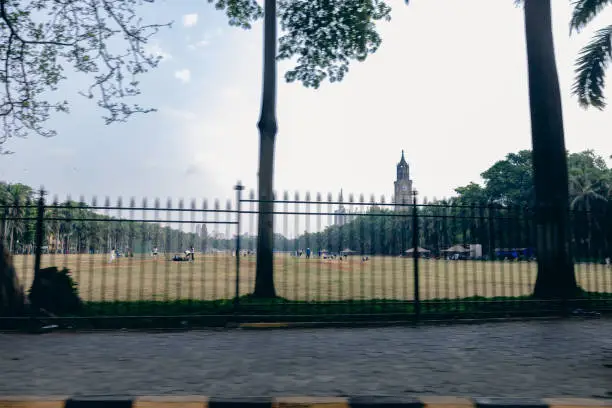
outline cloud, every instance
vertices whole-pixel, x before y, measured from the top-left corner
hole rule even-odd
[[[56,147],[48,150],[47,153],[49,157],[57,159],[69,159],[74,157],[78,154],[74,148],[67,147],[63,147],[59,146],[61,147]]]
[[[183,15],[183,25],[186,27],[192,27],[196,25],[198,21],[198,14],[196,13],[191,13],[193,14],[189,14]]]
[[[209,46],[213,40],[223,35],[223,30],[220,28],[215,29],[217,30],[206,32],[200,41],[192,42],[192,37],[189,35],[186,36],[186,38],[189,43],[188,48],[192,50]]]
[[[202,40],[197,42],[193,44],[189,44],[188,47],[189,49],[194,50],[198,48],[200,48],[208,46],[210,43],[210,41],[206,39],[204,39]]]
[[[166,116],[173,119],[177,119],[183,121],[188,121],[197,119],[199,117],[193,112],[181,109],[177,109],[170,107],[164,107],[160,108],[160,112]]]
[[[189,69],[184,69],[176,71],[175,70],[174,77],[178,79],[184,83],[186,83],[190,82],[191,78],[191,73]]]
[[[189,176],[196,175],[200,173],[201,173],[201,171],[200,167],[196,164],[190,164],[187,168],[185,172],[186,175]]]
[[[172,58],[172,55],[163,50],[159,44],[148,44],[146,47],[146,51],[156,57],[161,57],[163,62],[163,60],[168,60]]]
[[[233,84],[232,86],[228,86],[220,91],[220,97],[224,99],[224,101],[230,104],[242,104],[242,106],[248,106],[249,101],[248,100],[248,96],[242,88]]]

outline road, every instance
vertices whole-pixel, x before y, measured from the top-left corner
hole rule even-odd
[[[53,333],[41,335],[0,334],[0,394],[29,395],[106,394],[137,395],[201,394],[218,396],[291,395],[447,395],[497,397],[542,397],[551,396],[612,397],[612,319],[579,320],[516,322],[457,325],[360,329],[256,330],[196,331],[177,333],[110,332],[98,333]]]

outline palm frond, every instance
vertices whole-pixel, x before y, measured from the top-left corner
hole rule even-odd
[[[605,99],[603,92],[605,85],[605,70],[612,57],[612,46],[611,41],[612,29],[612,25],[607,27],[596,32],[590,43],[583,48],[580,53],[575,64],[576,68],[575,71],[576,75],[574,84],[571,92],[578,97],[579,103],[582,107],[587,108],[591,106],[601,110],[606,106]]]
[[[588,192],[590,193],[587,195],[595,200],[602,201],[608,201],[606,197],[598,192],[593,190],[593,191]]]
[[[570,24],[570,31],[575,30],[578,32],[590,23],[607,5],[612,4],[612,0],[575,0],[573,4],[574,9],[572,13]]]
[[[571,200],[570,204],[570,208],[571,210],[575,210],[581,199],[581,197],[575,197]]]

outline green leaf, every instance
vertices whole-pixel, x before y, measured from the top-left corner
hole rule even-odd
[[[607,27],[596,32],[590,43],[582,49],[576,62],[576,67],[575,71],[576,75],[574,84],[572,89],[572,93],[577,96],[580,105],[585,108],[592,106],[601,110],[606,106],[605,99],[603,92],[605,85],[605,71],[610,61],[612,49],[611,37],[612,35],[612,25]]]

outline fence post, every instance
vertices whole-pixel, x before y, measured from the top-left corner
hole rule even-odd
[[[240,255],[241,213],[241,200],[242,190],[244,190],[244,187],[239,180],[234,189],[236,190],[236,210],[237,208],[236,217],[236,229],[237,233],[236,238],[236,266],[235,289],[235,294],[234,305],[238,306],[239,302],[240,292]]]
[[[44,232],[44,214],[45,208],[44,191],[41,187],[39,194],[39,198],[37,208],[37,216],[35,230],[35,255],[34,274],[35,280],[39,273],[41,265],[41,259],[43,242]]]
[[[419,225],[418,218],[417,197],[417,193],[416,189],[413,193],[413,224],[412,228],[413,234],[412,240],[413,246],[414,279],[414,303],[415,319],[418,321],[420,317],[421,310],[420,306],[420,294],[419,271]]]
[[[495,239],[494,216],[494,208],[493,204],[489,203],[488,208],[488,231],[489,229],[488,238],[488,243],[489,261],[495,261]]]

